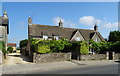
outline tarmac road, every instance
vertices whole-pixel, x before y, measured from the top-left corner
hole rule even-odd
[[[92,61],[77,61],[73,60],[71,61],[56,62],[46,63],[36,64],[34,63],[30,64],[32,63],[22,64],[6,65],[2,65],[2,73],[5,74],[118,74],[118,65],[119,63],[114,60],[108,60]]]

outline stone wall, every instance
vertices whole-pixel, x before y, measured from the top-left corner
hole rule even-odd
[[[92,55],[80,55],[80,60],[105,60],[107,56],[106,54],[96,54]]]
[[[114,59],[120,59],[120,53],[116,53],[114,56]]]
[[[38,63],[51,62],[62,61],[71,60],[71,53],[52,53],[44,54],[40,54],[34,53],[33,56],[33,63]]]

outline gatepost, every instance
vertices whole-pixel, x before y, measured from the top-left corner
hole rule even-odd
[[[112,52],[112,58],[114,61],[115,57],[115,52]]]
[[[106,51],[106,60],[109,60],[109,51]]]

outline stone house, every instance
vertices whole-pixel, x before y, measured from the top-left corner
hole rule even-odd
[[[7,47],[12,47],[14,52],[15,50],[16,52],[16,43],[7,43]]]
[[[5,47],[7,50],[7,43],[8,37],[7,36],[9,33],[9,25],[8,27],[9,23],[9,19],[7,14],[5,10],[2,17],[1,15],[0,18],[0,41],[6,42],[5,43]]]
[[[96,25],[94,26],[94,30],[89,29],[85,29],[71,28],[64,27],[62,21],[60,20],[59,24],[58,22],[59,26],[42,25],[38,24],[32,24],[32,20],[30,16],[28,19],[28,39],[32,39],[30,38],[37,39],[51,40],[54,39],[59,40],[61,38],[65,38],[70,41],[83,41],[81,40],[88,42],[89,42],[90,39],[92,39],[97,42],[103,41],[104,39],[98,30],[98,26]],[[28,46],[29,48],[30,43],[29,41]],[[27,49],[30,50],[30,49],[31,48]]]
[[[8,40],[8,38],[7,35],[9,34],[9,19],[7,14],[6,11],[4,11],[3,16],[0,16],[0,53],[2,55],[2,47],[4,47],[2,46],[2,42],[4,42],[5,43],[5,48],[7,50],[7,40]],[[1,61],[1,60],[0,60]],[[1,62],[0,63],[1,63]]]

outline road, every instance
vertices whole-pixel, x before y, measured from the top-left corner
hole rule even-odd
[[[118,62],[116,62],[113,60],[111,61],[71,61],[55,62],[49,63],[33,64],[29,64],[31,63],[26,64],[22,64],[8,65],[2,65],[2,70],[3,74],[118,74]]]
[[[43,63],[39,64],[28,62],[27,58],[23,56],[18,53],[12,53],[14,54],[9,54],[7,59],[4,64],[0,65],[0,68],[2,68],[2,73],[5,74],[117,74],[118,72],[118,65],[119,63],[114,60],[105,60],[83,61],[74,60],[70,61],[55,62],[47,63]],[[1,69],[0,71],[1,73]]]
[[[93,67],[95,66],[89,67],[81,67],[83,68],[79,67],[67,69],[55,70],[51,71],[53,70],[49,71],[41,72],[39,70],[37,71],[31,72],[28,74],[118,74],[118,70],[117,65],[107,65],[103,66],[97,66]]]

